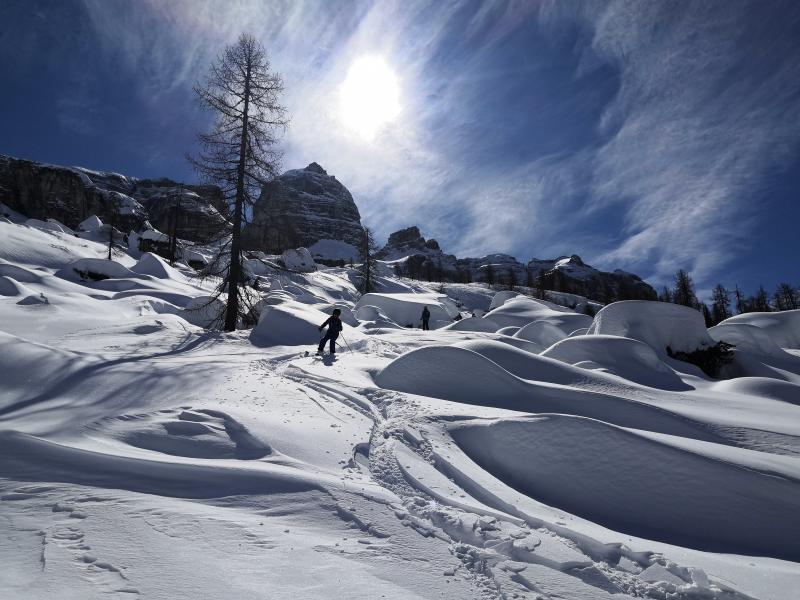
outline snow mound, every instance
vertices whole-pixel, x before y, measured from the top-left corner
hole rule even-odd
[[[68,482],[82,485],[120,489],[181,498],[210,498],[246,494],[273,494],[318,489],[320,484],[310,477],[298,471],[264,462],[258,470],[225,468],[214,462],[194,462],[183,460],[155,460],[100,452],[72,447],[16,431],[0,430],[0,468],[5,476],[27,479],[39,477],[47,481]]]
[[[385,315],[384,315],[378,307],[369,305],[363,305],[356,308],[354,315],[361,326],[370,329],[384,328],[395,329],[403,328]]]
[[[542,349],[546,348],[559,341],[566,338],[569,334],[566,330],[572,331],[574,323],[570,323],[571,319],[564,319],[560,317],[552,318],[535,321],[526,325],[514,333],[513,337],[535,343]],[[573,315],[563,315],[570,318]],[[574,315],[576,318],[580,315]]]
[[[0,296],[18,296],[27,293],[25,289],[20,283],[13,279],[3,275],[0,275]]]
[[[294,301],[290,301],[275,305],[265,306],[257,324],[253,329],[250,335],[250,339],[253,344],[261,346],[275,346],[314,345],[318,344],[323,334],[317,329],[330,315],[302,303]],[[353,329],[344,323],[344,334],[351,343],[356,336]]]
[[[518,332],[522,328],[515,326],[507,326],[500,329],[495,333],[507,336],[512,336]]]
[[[553,383],[569,376],[569,369],[550,361],[526,366],[520,359],[519,367],[507,359],[509,366],[518,370],[529,369],[544,381],[522,379],[487,357],[469,349],[453,346],[429,346],[410,351],[395,359],[374,377],[375,384],[383,388],[467,404],[526,412],[571,414],[595,418],[622,426],[704,440],[715,439],[706,430],[683,417],[673,415],[659,408],[609,394],[558,385]],[[592,378],[588,373],[584,380]]]
[[[494,333],[500,328],[498,324],[488,318],[481,318],[475,317],[462,319],[442,328],[444,330],[475,332],[485,332]]]
[[[521,295],[517,292],[507,290],[498,292],[494,295],[489,306],[489,310],[492,310],[498,308],[504,304],[509,300],[516,297]]]
[[[524,382],[491,360],[471,350],[458,347],[430,346],[413,350],[395,359],[374,377],[380,387],[426,396],[479,405],[494,405],[524,407],[531,403],[524,401],[530,396]]]
[[[224,300],[218,297],[208,296],[200,296],[188,300],[183,309],[179,312],[180,316],[190,323],[199,327],[208,328],[214,325],[220,325],[224,318],[225,304]]]
[[[759,327],[748,323],[739,323],[726,321],[716,326],[708,329],[709,335],[716,341],[723,341],[734,345],[738,351],[745,351],[761,355],[776,356],[786,356],[785,352],[776,344],[771,335]]]
[[[453,301],[447,295],[432,293],[419,294],[407,293],[392,294],[374,293],[363,294],[354,307],[357,314],[361,306],[373,306],[392,321],[402,326],[416,326],[420,324],[422,311],[427,306],[430,313],[430,324],[432,328],[438,328],[451,323],[459,313],[458,309]]]
[[[455,347],[467,349],[477,353],[487,358],[521,379],[543,381],[566,385],[571,385],[591,379],[591,374],[581,369],[567,365],[557,360],[540,356],[495,340],[470,340],[455,344]]]
[[[475,422],[451,426],[451,434],[460,447],[476,462],[508,485],[537,500],[624,533],[686,547],[719,552],[768,556],[797,561],[800,557],[800,521],[796,517],[800,504],[800,482],[732,464],[701,454],[703,444],[694,452],[671,445],[667,436],[649,436],[594,420],[564,415]]]
[[[759,328],[779,347],[784,348],[800,349],[800,309],[779,312],[765,313],[756,312],[737,315],[722,322],[719,326],[738,325],[746,324]]]
[[[133,272],[119,263],[111,260],[96,258],[82,258],[72,262],[65,268],[57,272],[56,276],[73,281],[91,279],[95,280],[108,279],[123,279],[130,278],[134,279],[138,278],[138,274]]]
[[[329,260],[358,261],[360,257],[360,252],[352,245],[340,240],[322,239],[316,242],[308,248],[312,256],[324,260]]]
[[[507,300],[499,307],[490,311],[485,315],[503,327],[515,326],[520,328],[536,320],[556,319],[568,314],[574,325],[566,334],[581,327],[588,327],[592,320],[590,316],[577,314],[570,310],[551,303],[522,296]]]
[[[77,228],[78,231],[87,232],[94,232],[102,229],[104,225],[100,219],[96,215],[92,215],[80,223]]]
[[[638,300],[629,300],[610,304],[599,311],[589,329],[588,334],[610,335],[635,339],[647,344],[661,356],[667,356],[667,346],[674,351],[689,352],[715,344],[714,340],[708,334],[702,314],[697,310],[684,306],[669,303]]]
[[[635,339],[606,335],[582,335],[567,338],[558,342],[543,352],[542,356],[587,369],[595,369],[610,373],[639,384],[655,388],[672,390],[689,389],[676,372],[663,362],[653,349],[648,345]]]
[[[284,251],[281,258],[286,269],[299,272],[311,272],[316,271],[317,267],[311,254],[308,249],[302,247],[297,249],[292,249]]]
[[[15,280],[15,281],[25,283],[41,283],[42,279],[42,275],[31,270],[13,264],[0,262],[0,276],[5,276]]]
[[[171,266],[161,257],[155,254],[147,252],[143,254],[139,260],[130,270],[143,275],[149,275],[161,279],[185,280],[181,273]]]
[[[151,415],[124,415],[109,420],[105,425],[113,437],[133,446],[170,455],[194,458],[217,459],[239,459],[250,460],[262,458],[272,453],[270,446],[252,435],[247,428],[232,417],[220,411],[208,409],[185,409],[164,411]]]
[[[786,381],[762,377],[741,377],[714,383],[712,389],[729,394],[738,394],[787,402],[793,404],[800,405],[800,385]]]

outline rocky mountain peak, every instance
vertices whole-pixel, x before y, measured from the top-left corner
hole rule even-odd
[[[312,162],[306,168],[289,170],[264,187],[260,196],[254,205],[252,222],[244,229],[243,242],[247,249],[276,253],[289,249],[304,247],[308,248],[323,240],[332,240],[345,243],[356,249],[361,247],[364,234],[358,209],[349,190],[334,177],[330,175],[316,162]]]
[[[413,226],[394,232],[390,234],[387,242],[387,246],[397,247],[402,245],[417,244],[424,247],[425,240],[422,236],[418,227],[416,226]]]
[[[318,173],[324,175],[328,175],[326,171],[319,164],[315,162],[312,162],[303,170]]]

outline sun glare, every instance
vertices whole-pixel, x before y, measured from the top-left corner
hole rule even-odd
[[[364,139],[371,140],[383,126],[397,117],[400,111],[398,79],[386,62],[379,57],[361,57],[351,65],[345,80],[340,87],[340,104],[341,118],[344,124],[361,135]]]

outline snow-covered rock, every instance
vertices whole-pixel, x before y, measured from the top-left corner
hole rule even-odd
[[[758,312],[746,313],[734,316],[722,322],[721,326],[746,324],[758,328],[771,338],[774,343],[783,348],[800,349],[800,310],[788,310],[788,311],[764,313]]]
[[[329,239],[321,239],[313,244],[308,248],[313,258],[324,261],[343,261],[346,263],[354,262],[359,262],[360,258],[360,252],[355,246],[341,240]]]
[[[699,311],[688,307],[670,303],[631,300],[613,303],[598,312],[589,328],[588,334],[608,335],[632,338],[648,344],[660,356],[666,356],[668,346],[674,352],[690,352],[710,346],[715,343],[708,333],[703,316]]]
[[[94,232],[98,231],[102,229],[104,225],[100,218],[95,215],[91,215],[91,216],[80,222],[77,227],[77,230],[83,232]]]
[[[561,340],[542,352],[541,356],[561,361],[581,368],[604,371],[643,385],[663,389],[687,389],[675,371],[664,363],[652,347],[636,339],[606,335],[581,335]]]
[[[298,248],[284,251],[281,256],[284,266],[289,270],[301,272],[311,272],[316,271],[317,267],[308,248]]]
[[[458,310],[452,300],[445,295],[432,293],[426,294],[397,294],[369,293],[363,295],[354,306],[357,313],[361,307],[368,306],[375,307],[395,323],[401,326],[419,326],[421,321],[421,314],[426,306],[430,312],[430,326],[435,329],[450,324],[458,314]]]

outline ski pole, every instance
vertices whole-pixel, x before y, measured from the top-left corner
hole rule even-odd
[[[353,353],[352,349],[349,345],[349,344],[345,338],[344,338],[343,334],[340,334],[342,338],[345,342],[346,346],[347,344],[348,350],[352,353]]]

